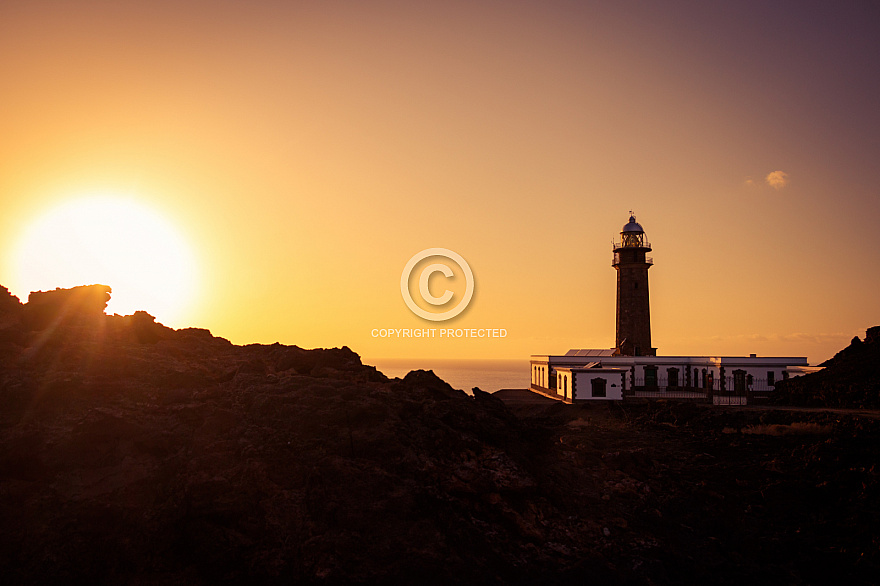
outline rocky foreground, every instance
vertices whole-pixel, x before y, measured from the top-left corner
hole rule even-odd
[[[165,328],[143,313],[125,317],[102,315],[106,291],[88,288],[23,304],[0,291],[0,557],[4,583],[207,584],[235,582],[325,584],[482,584],[875,583],[880,567],[880,422],[866,414],[713,408],[687,404],[585,406],[509,404],[476,389],[471,396],[420,370],[390,381],[348,349],[308,350],[278,344],[237,346],[204,330]]]

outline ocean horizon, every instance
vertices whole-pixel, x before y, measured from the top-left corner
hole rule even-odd
[[[390,378],[402,378],[412,370],[430,370],[453,387],[471,394],[474,387],[490,393],[502,389],[516,388],[521,389],[528,388],[530,383],[528,358],[517,359],[375,359],[364,358],[362,363],[373,366]]]

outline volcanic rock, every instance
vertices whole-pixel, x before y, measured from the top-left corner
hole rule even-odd
[[[823,370],[811,374],[782,381],[777,384],[774,400],[775,404],[787,404],[812,406],[880,409],[880,325],[867,329],[864,342],[856,336],[849,345],[823,364]]]
[[[30,293],[25,309],[25,317],[27,324],[31,329],[40,330],[52,326],[93,322],[103,317],[105,308],[110,299],[111,287],[96,284],[65,289],[58,288],[52,291],[40,291]]]

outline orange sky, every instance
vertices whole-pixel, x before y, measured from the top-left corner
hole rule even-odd
[[[119,193],[156,211],[182,232],[198,262],[200,289],[196,301],[167,325],[206,327],[236,343],[275,342],[311,347],[347,345],[365,357],[518,357],[614,344],[615,272],[611,266],[611,244],[633,209],[654,247],[651,275],[652,335],[660,354],[797,355],[821,362],[880,319],[877,300],[880,156],[877,9],[766,2],[707,7],[702,2],[629,3],[541,2],[192,2],[49,2],[6,0],[0,4],[0,235],[0,282],[22,296],[10,255],[26,226],[54,207],[83,192]],[[409,312],[400,295],[400,271],[413,254],[431,247],[449,248],[465,257],[475,274],[476,292],[467,311],[447,323],[427,322]],[[505,328],[508,337],[494,340],[376,339],[372,328]]]

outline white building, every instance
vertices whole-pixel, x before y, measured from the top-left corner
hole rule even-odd
[[[810,367],[805,357],[759,357],[753,354],[748,357],[678,356],[657,356],[651,342],[647,273],[654,261],[644,253],[652,251],[640,226],[632,215],[621,233],[621,243],[615,244],[613,265],[618,272],[616,348],[570,350],[564,355],[532,355],[531,360],[531,390],[570,402],[586,400],[619,400],[629,397],[659,397],[705,399],[718,404],[745,404],[749,397],[764,396],[772,392],[776,381],[820,370],[816,367]]]
[[[802,357],[759,357],[752,354],[748,357],[672,356],[631,356],[615,355],[616,349],[591,350],[571,350],[564,355],[532,355],[531,360],[531,388],[536,391],[568,401],[593,400],[618,400],[628,397],[708,398],[717,403],[745,403],[748,396],[761,396],[771,392],[776,381],[816,371],[817,367],[808,366],[807,359]]]

